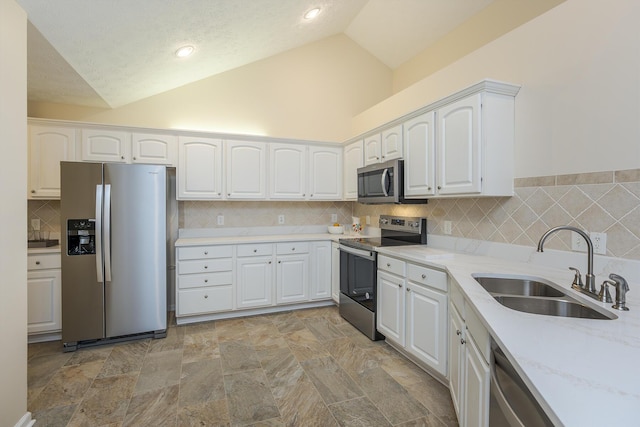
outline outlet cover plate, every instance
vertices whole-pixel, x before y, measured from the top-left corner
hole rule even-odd
[[[605,233],[591,232],[590,235],[593,244],[594,254],[601,254],[606,255],[606,248],[607,234]]]

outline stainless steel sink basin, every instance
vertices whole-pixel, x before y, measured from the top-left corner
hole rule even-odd
[[[612,320],[618,317],[605,311],[601,312],[572,300],[564,298],[543,298],[501,295],[493,296],[498,302],[507,307],[515,310],[534,314],[538,314],[565,317]]]
[[[491,275],[473,275],[476,281],[486,290],[492,294],[499,294],[525,296],[534,296],[561,297],[567,294],[547,284],[532,278],[513,276],[508,277]]]

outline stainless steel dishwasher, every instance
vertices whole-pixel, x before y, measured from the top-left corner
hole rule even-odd
[[[492,427],[527,427],[550,426],[554,425],[545,413],[497,344],[493,339],[491,344],[492,354],[491,378],[490,387],[490,401],[489,424]]]

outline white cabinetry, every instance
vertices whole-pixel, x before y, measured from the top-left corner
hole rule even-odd
[[[289,242],[285,243],[277,243],[276,248],[277,261],[276,268],[276,303],[280,304],[305,301],[309,299],[309,252],[310,248],[308,242]]]
[[[344,183],[344,200],[357,200],[358,190],[357,169],[363,166],[363,141],[357,141],[346,146],[343,151],[344,173],[343,177]]]
[[[447,273],[385,256],[381,254],[378,259],[378,294],[377,329],[389,340],[398,345],[409,354],[445,378],[447,374]]]
[[[233,310],[233,277],[232,273],[233,265],[233,246],[205,246],[178,248],[177,253],[178,258],[177,279],[177,297],[176,316],[182,316]]]
[[[363,142],[364,146],[364,166],[391,160],[402,158],[403,154],[403,142],[402,125],[397,125],[379,133],[366,137]]]
[[[271,199],[294,200],[303,200],[306,196],[307,169],[306,165],[307,161],[307,147],[304,145],[273,143],[269,145],[269,162],[270,166],[269,171],[269,196]]]
[[[405,198],[430,196],[435,194],[435,113],[431,111],[404,122],[404,142],[406,155],[404,161],[405,172],[404,183]]]
[[[490,354],[490,336],[473,311],[467,308],[464,299],[458,290],[453,285],[450,309],[450,329],[449,333],[450,345],[450,363],[451,367],[450,382],[450,390],[455,409],[458,415],[459,425],[467,427],[475,426],[484,427],[489,427],[489,414],[490,372],[489,368]]]
[[[85,161],[127,163],[131,155],[131,133],[123,131],[104,129],[81,129],[82,139],[82,160]]]
[[[332,248],[330,242],[327,241],[323,242],[315,242],[311,243],[311,261],[310,298],[312,300],[328,299],[332,297]]]
[[[262,143],[238,141],[226,141],[226,190],[228,199],[266,199],[266,144]]]
[[[363,139],[364,155],[364,165],[366,166],[377,163],[380,163],[381,159],[381,135],[378,133],[367,137]]]
[[[74,128],[49,126],[30,125],[29,130],[29,184],[28,199],[60,199],[60,161],[75,161],[76,137],[76,132]]]
[[[248,244],[237,246],[236,274],[237,296],[237,308],[248,308],[269,306],[273,304],[273,269],[272,244]]]
[[[132,153],[131,162],[145,164],[160,164],[170,166],[177,166],[178,138],[174,135],[153,134],[145,133],[132,133]]]
[[[310,167],[309,176],[309,200],[340,200],[342,197],[342,176],[343,172],[342,161],[342,147],[309,146],[309,163]]]
[[[177,199],[221,199],[223,194],[222,175],[222,154],[223,144],[221,140],[217,139],[182,136],[179,139],[179,150],[177,174]]]
[[[336,242],[331,242],[331,276],[332,274],[331,283],[331,295],[333,300],[337,303],[339,303],[340,293],[340,255],[339,244]]]
[[[61,329],[61,262],[60,253],[28,253],[27,285],[28,303],[28,311],[27,315],[28,323],[27,327],[29,335],[50,334],[60,333]],[[44,335],[40,338],[29,337],[31,342],[52,339],[59,339],[59,336],[42,339]]]

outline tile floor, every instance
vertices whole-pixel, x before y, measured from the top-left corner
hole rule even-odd
[[[385,343],[370,341],[340,317],[335,306],[180,326],[170,325],[166,339],[145,340],[81,349],[73,353],[62,353],[60,342],[29,344],[28,381],[28,407],[36,420],[36,426],[361,426],[452,426],[457,424],[448,390]]]

